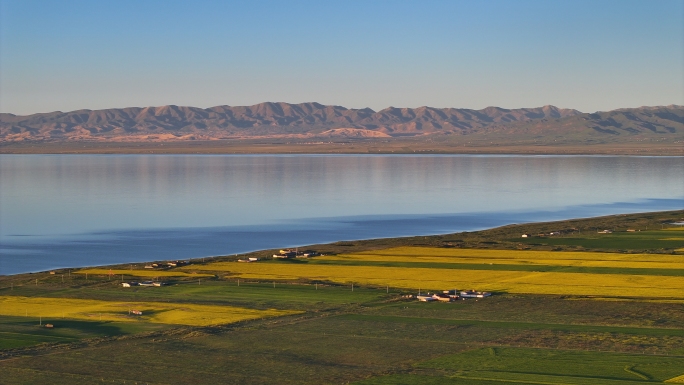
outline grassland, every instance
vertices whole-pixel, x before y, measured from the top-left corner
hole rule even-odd
[[[624,303],[598,304],[594,301],[572,301],[551,297],[496,297],[489,301],[465,301],[453,304],[437,304],[385,301],[379,292],[374,300],[363,299],[333,313],[315,313],[295,319],[286,317],[252,322],[241,327],[175,330],[150,336],[115,339],[85,348],[64,349],[58,354],[37,354],[0,362],[0,371],[13,379],[9,384],[44,380],[50,383],[84,383],[101,382],[188,383],[200,379],[204,383],[343,383],[366,380],[370,383],[468,383],[475,378],[492,377],[497,368],[488,371],[434,368],[442,360],[448,363],[458,361],[457,357],[475,357],[491,348],[500,356],[494,361],[510,360],[493,385],[513,381],[529,383],[514,372],[515,364],[524,360],[526,351],[541,351],[566,357],[563,379],[555,372],[558,360],[536,360],[548,383],[572,383],[565,380],[583,376],[585,359],[597,360],[594,371],[604,367],[604,372],[618,378],[604,383],[621,384],[647,382],[680,375],[684,338],[673,334],[684,328],[684,317],[678,304],[646,304],[643,308]],[[669,326],[657,325],[626,328],[614,325],[624,323],[623,316],[642,323],[672,313]],[[632,370],[654,377],[648,381],[623,371],[628,364]],[[642,366],[659,366],[658,371],[643,370]],[[528,373],[535,370],[531,363],[521,372]],[[585,383],[598,380],[593,371]],[[330,290],[351,292],[341,287]],[[610,323],[602,328],[597,327],[599,323]],[[573,324],[581,319],[588,324]]]
[[[154,332],[169,328],[169,325],[140,322],[119,322],[87,320],[65,319],[60,315],[56,317],[46,317],[40,320],[38,317],[26,316],[15,317],[11,316],[0,316],[0,350],[14,349],[43,344],[54,344],[58,345],[72,343],[82,340],[88,340],[99,339],[114,336],[120,336]],[[41,320],[43,324],[51,323],[59,326],[53,329],[40,328]]]
[[[117,278],[121,276],[149,278],[172,277],[177,277],[200,278],[210,276],[210,274],[206,274],[188,273],[180,271],[169,271],[148,269],[144,270],[122,269],[103,269],[92,268],[88,269],[81,269],[74,272],[75,274],[90,275],[114,276]]]
[[[662,382],[678,375],[684,368],[684,357],[653,357],[611,353],[541,349],[489,347],[441,357],[416,364],[416,368],[425,369],[424,374],[416,375],[392,376],[360,382],[360,384],[429,383],[474,383],[472,384],[510,382],[532,384],[570,384],[574,385],[629,384],[648,382]]]
[[[312,246],[328,255],[307,260],[237,263],[232,260],[249,256],[265,257],[273,251],[212,258],[185,267],[158,271],[142,270],[142,264],[117,266],[98,268],[0,277],[0,384],[91,384],[95,382],[165,384],[209,383],[272,384],[346,383],[375,384],[611,384],[678,383],[684,375],[684,280],[681,230],[667,230],[665,224],[684,218],[684,211],[510,226],[478,232],[425,237],[358,241]],[[446,303],[424,303],[404,298],[406,293],[455,287],[497,290],[493,298]],[[121,288],[121,273],[125,280],[159,277],[166,286]],[[562,236],[521,239],[519,234],[548,232],[562,230]],[[143,317],[127,317],[129,305],[143,312]],[[42,312],[55,329],[39,328]],[[614,234],[596,234],[595,228],[614,228]]]

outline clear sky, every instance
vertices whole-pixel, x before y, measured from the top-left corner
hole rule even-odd
[[[302,102],[312,101],[354,108],[417,107],[425,105],[436,107],[482,108],[492,105],[508,108],[535,107],[549,104],[588,112],[646,105],[684,104],[684,0],[542,1],[424,1],[345,0],[341,1],[247,1],[97,0],[0,0],[0,111],[23,114],[48,111],[176,104],[203,107],[219,105],[250,105],[265,101]]]

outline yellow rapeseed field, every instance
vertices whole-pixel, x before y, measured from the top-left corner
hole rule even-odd
[[[127,302],[61,298],[30,297],[12,296],[0,296],[0,315],[52,318],[60,318],[81,319],[99,321],[143,321],[155,323],[201,326],[224,324],[253,319],[279,316],[299,313],[294,311],[276,310],[257,310],[237,307],[171,303],[145,302]],[[136,310],[144,312],[142,316],[129,316],[129,310]]]
[[[149,278],[160,277],[200,277],[213,276],[210,274],[204,274],[190,273],[182,271],[162,271],[149,269],[145,270],[107,269],[98,269],[95,268],[91,269],[84,269],[74,272],[75,274],[104,275],[123,276],[145,277]]]
[[[677,377],[675,377],[665,381],[665,383],[671,383],[680,384],[684,384],[684,374]]]
[[[684,298],[684,277],[608,274],[509,271],[395,267],[304,264],[282,264],[260,263],[244,264],[228,262],[221,262],[204,266],[204,268],[216,271],[226,271],[237,277],[266,280],[292,280],[299,279],[322,280],[343,283],[352,283],[415,289],[422,288],[426,289],[473,288],[478,290],[499,291],[514,293],[525,293],[571,295],[592,295],[617,297]]]
[[[518,264],[564,266],[601,267],[634,268],[651,268],[684,269],[684,259],[677,255],[604,253],[594,252],[563,252],[520,250],[449,249],[445,248],[413,247],[399,247],[381,250],[333,256],[317,257],[317,259],[332,260],[378,261],[385,262],[427,262],[450,263],[489,264]]]

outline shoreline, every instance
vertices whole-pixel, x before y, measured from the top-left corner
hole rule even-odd
[[[593,217],[586,217],[549,221],[521,223],[514,223],[477,230],[427,235],[415,235],[396,237],[343,240],[325,243],[294,246],[281,245],[277,248],[267,248],[235,253],[188,258],[180,258],[195,263],[206,263],[220,261],[231,261],[252,256],[269,256],[274,253],[280,248],[290,248],[311,249],[328,253],[368,251],[391,247],[419,245],[428,245],[432,247],[444,247],[445,242],[451,244],[450,238],[456,236],[463,238],[456,247],[467,249],[480,249],[519,250],[519,245],[514,242],[502,242],[502,238],[517,237],[524,233],[533,233],[559,228],[606,228],[628,224],[632,226],[640,223],[647,228],[660,225],[665,222],[655,216],[669,217],[674,222],[684,220],[684,209],[680,210],[654,211],[635,213],[622,213]],[[0,279],[24,275],[43,274],[52,271],[76,270],[94,268],[104,268],[127,267],[131,265],[151,263],[158,260],[146,260],[111,264],[63,267],[4,275],[0,275]],[[531,250],[553,250],[557,251],[553,245],[538,245],[532,244]],[[650,253],[661,253],[666,251],[653,249]],[[617,249],[612,252],[625,252]],[[593,251],[591,248],[581,251]],[[595,249],[594,251],[611,251]],[[466,238],[473,238],[469,242]]]
[[[431,143],[403,140],[384,142],[353,140],[343,142],[309,143],[297,143],[257,141],[214,140],[210,141],[156,142],[17,142],[0,144],[0,154],[302,154],[348,154],[352,155],[371,154],[421,154],[536,155],[614,155],[637,156],[684,156],[684,146],[680,143],[629,143],[565,144],[554,145],[521,143]]]

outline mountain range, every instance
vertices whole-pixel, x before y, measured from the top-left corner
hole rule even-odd
[[[606,112],[587,113],[548,105],[543,107],[514,109],[490,107],[481,110],[431,107],[407,108],[390,107],[376,112],[370,108],[356,109],[313,103],[290,104],[266,102],[250,106],[219,106],[206,109],[171,105],[158,107],[139,107],[40,113],[23,116],[6,113],[0,114],[0,142],[35,141],[139,141],[292,138],[344,138],[348,139],[412,137],[416,139],[447,140],[454,137],[501,138],[560,138],[568,140],[645,138],[675,140],[684,140],[684,106],[677,105],[620,109]]]

